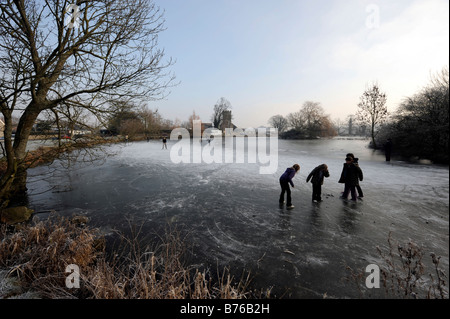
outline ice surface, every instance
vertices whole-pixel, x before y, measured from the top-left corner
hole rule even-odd
[[[173,164],[170,158],[170,147],[176,142],[168,141],[169,150],[161,150],[162,143],[155,141],[114,145],[109,148],[117,154],[99,163],[72,163],[69,170],[63,168],[59,161],[48,167],[40,167],[30,170],[29,188],[31,208],[36,211],[54,209],[65,214],[80,213],[88,215],[93,223],[103,227],[120,228],[127,227],[127,219],[145,222],[147,232],[163,227],[170,223],[187,231],[195,256],[194,262],[214,269],[227,265],[251,271],[255,277],[254,284],[263,287],[272,287],[275,295],[296,298],[321,298],[325,292],[330,297],[349,298],[360,297],[356,287],[342,279],[348,275],[345,269],[346,264],[355,269],[364,269],[369,263],[381,263],[375,246],[386,247],[389,233],[401,243],[411,239],[424,248],[426,262],[431,251],[441,256],[442,269],[448,269],[449,243],[449,167],[412,164],[395,161],[386,164],[382,155],[367,148],[368,141],[348,140],[288,141],[278,140],[278,172],[270,175],[259,175],[259,163]],[[365,176],[361,184],[365,197],[356,204],[338,199],[344,187],[338,182],[345,156],[349,152],[354,153]],[[301,169],[294,179],[295,187],[292,191],[294,209],[289,211],[277,205],[280,191],[278,179],[285,169],[296,163],[300,164]],[[312,185],[305,180],[310,171],[323,162],[329,166],[330,177],[325,179],[322,189],[323,202],[317,204],[311,203]]]

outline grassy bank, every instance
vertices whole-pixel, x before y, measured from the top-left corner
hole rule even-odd
[[[140,240],[137,232],[131,232],[131,236],[116,233],[121,244],[112,251],[107,247],[105,239],[96,228],[88,227],[70,219],[54,218],[28,226],[12,229],[2,225],[0,231],[0,267],[19,283],[21,288],[15,294],[33,292],[33,295],[43,298],[132,299],[235,299],[269,297],[271,291],[255,293],[249,289],[250,275],[244,275],[236,280],[227,269],[217,272],[206,269],[202,270],[186,265],[185,260],[187,250],[180,232],[168,229],[153,246],[145,245]],[[66,281],[70,273],[66,273],[66,267],[72,264],[78,265],[80,273],[80,288],[67,288]],[[15,296],[0,296],[6,298]]]

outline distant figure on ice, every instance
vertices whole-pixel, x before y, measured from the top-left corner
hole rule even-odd
[[[163,143],[162,149],[167,149],[167,141],[166,137],[163,137],[162,141]]]
[[[310,182],[308,181],[311,180],[313,190],[312,197],[312,201],[317,203],[318,202],[322,201],[321,196],[321,186],[323,185],[324,177],[329,177],[330,175],[329,176],[328,166],[325,164],[321,164],[312,170],[308,176],[306,180],[306,182]]]
[[[125,143],[128,143],[129,138],[127,134],[125,137]]]
[[[359,185],[359,181],[363,181],[363,175],[362,171],[359,166],[355,165],[353,162],[353,158],[349,157],[346,157],[344,167],[340,178],[338,183],[344,183],[345,185],[344,191],[341,197],[343,199],[347,199],[350,192],[352,201],[357,201],[356,194],[356,186]]]
[[[387,162],[390,162],[391,155],[392,149],[392,142],[391,138],[388,138],[386,143],[384,144],[385,156]]]
[[[279,200],[280,205],[284,205],[284,194],[287,193],[287,208],[290,209],[294,208],[293,204],[292,206],[291,192],[289,184],[293,187],[294,187],[294,183],[293,183],[292,179],[297,173],[300,169],[300,165],[294,163],[293,167],[290,167],[286,169],[286,170],[281,176],[279,180],[281,188],[281,192]]]

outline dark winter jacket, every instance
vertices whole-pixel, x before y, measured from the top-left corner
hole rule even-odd
[[[323,185],[324,177],[328,177],[330,176],[328,170],[323,170],[323,165],[319,165],[311,171],[306,180],[307,183],[311,178],[311,183],[315,185]]]
[[[355,165],[354,163],[348,164],[344,163],[343,170],[340,178],[339,183],[343,183],[347,184],[351,186],[355,186],[359,185],[359,181],[363,181],[363,173],[359,166],[360,165]]]
[[[294,168],[290,167],[286,169],[286,170],[281,176],[279,180],[281,181],[279,182],[286,182],[290,183],[291,186],[294,187],[294,182],[293,184],[292,178],[295,176],[296,172]]]

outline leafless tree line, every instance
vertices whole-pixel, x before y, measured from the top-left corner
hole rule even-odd
[[[272,116],[269,120],[269,124],[274,127],[277,128],[282,137],[291,138],[307,138],[328,137],[336,135],[336,131],[328,114],[327,116],[319,102],[306,101],[300,110],[289,114],[285,117],[278,115]]]
[[[432,75],[429,84],[412,96],[405,98],[396,111],[390,116],[388,121],[381,127],[377,138],[380,144],[388,138],[391,138],[393,143],[393,151],[398,155],[409,158],[414,157],[431,160],[436,162],[448,164],[449,160],[449,68],[445,66],[442,70]]]

